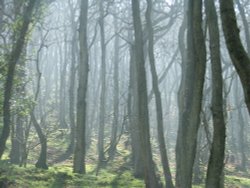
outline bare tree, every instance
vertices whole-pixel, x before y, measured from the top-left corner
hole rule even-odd
[[[182,64],[182,74],[181,83],[179,91],[178,101],[179,109],[179,123],[177,139],[176,150],[176,163],[177,167],[176,178],[176,186],[179,187],[188,187],[188,188],[192,186],[192,174],[194,161],[195,157],[196,149],[197,134],[200,122],[200,115],[202,103],[203,89],[205,72],[206,64],[206,54],[205,45],[202,27],[202,0],[189,0],[187,3],[187,51],[187,55]]]
[[[157,178],[155,173],[155,169],[152,157],[151,145],[150,141],[149,118],[148,114],[147,87],[146,75],[145,68],[145,64],[143,48],[143,36],[141,20],[140,15],[140,5],[139,0],[132,0],[132,4],[133,24],[134,28],[135,46],[136,76],[138,87],[137,86],[138,104],[137,102],[138,108],[138,126],[140,139],[140,143],[144,165],[144,180],[147,188],[161,187],[160,183]]]
[[[147,0],[147,4],[146,19],[147,23],[148,41],[148,53],[151,71],[152,76],[152,80],[153,90],[155,97],[156,109],[157,121],[157,125],[158,139],[161,158],[161,160],[163,168],[165,181],[165,186],[169,188],[173,188],[174,186],[172,180],[167,153],[164,135],[163,121],[162,102],[161,97],[161,93],[158,86],[158,78],[155,65],[154,46],[154,31],[153,29],[151,17],[153,5],[151,0]]]
[[[99,16],[100,35],[101,55],[101,70],[100,68],[101,75],[100,80],[101,78],[101,85],[100,104],[100,120],[99,124],[98,141],[98,151],[99,163],[100,165],[105,162],[104,145],[104,134],[106,110],[106,50],[105,37],[104,18],[104,10],[103,3],[105,3],[101,0],[98,0],[99,4],[100,18]]]
[[[80,47],[80,59],[78,73],[79,82],[77,96],[77,114],[76,137],[76,144],[74,153],[73,170],[76,173],[84,173],[86,172],[85,163],[85,158],[86,150],[85,152],[86,134],[85,136],[86,128],[86,117],[87,111],[86,113],[87,105],[86,100],[87,96],[88,80],[88,73],[89,69],[88,58],[88,47],[87,36],[88,14],[88,0],[82,0],[81,3],[80,16],[79,21],[80,19],[79,39]]]
[[[239,29],[237,25],[237,21],[234,8],[234,4],[233,0],[220,0],[220,10],[221,14],[222,26],[225,38],[228,51],[234,66],[240,78],[243,87],[245,99],[245,102],[247,106],[249,114],[250,114],[250,65],[250,60],[247,53],[244,48],[240,38],[239,31]]]
[[[220,50],[220,38],[219,33],[218,20],[215,6],[214,1],[205,0],[208,25],[209,35],[210,54],[211,58],[212,76],[212,109],[211,107],[212,112],[214,132],[213,135],[213,139],[207,172],[206,185],[207,188],[224,187],[224,172],[223,174],[224,164],[225,141],[226,133],[226,127],[224,119],[223,100],[223,83],[221,63]]]
[[[116,151],[117,139],[117,134],[119,122],[119,62],[120,64],[119,59],[120,48],[119,43],[120,45],[120,40],[118,35],[115,36],[114,47],[114,71],[113,75],[114,91],[113,89],[114,97],[114,102],[113,106],[114,112],[114,117],[112,126],[111,137],[109,152],[109,158],[112,160]],[[117,18],[114,17],[114,26],[115,32],[118,32],[118,22]]]

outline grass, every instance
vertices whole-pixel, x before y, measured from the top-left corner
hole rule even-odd
[[[144,187],[143,181],[135,179],[129,171],[120,174],[116,174],[105,169],[101,170],[97,176],[91,171],[87,172],[87,174],[83,175],[72,173],[72,169],[66,165],[63,165],[52,167],[48,170],[37,169],[32,166],[27,166],[26,168],[8,164],[7,160],[0,163],[0,171],[1,175],[0,182],[0,187],[7,186],[11,188],[18,187],[27,188],[31,187],[40,188],[49,187],[53,188],[70,187],[90,187],[88,188],[101,187]],[[92,168],[87,165],[87,168],[91,169]]]
[[[86,158],[86,169],[87,173],[83,175],[76,174],[72,172],[72,159],[58,164],[50,165],[48,170],[37,169],[33,165],[37,158],[37,154],[39,153],[39,147],[35,148],[35,152],[31,153],[29,160],[29,165],[25,168],[10,164],[6,152],[3,158],[4,160],[0,161],[0,187],[21,188],[43,188],[47,187],[52,188],[97,188],[101,187],[106,188],[145,188],[143,180],[137,179],[133,177],[132,170],[129,160],[130,151],[124,148],[124,144],[119,144],[117,148],[117,154],[114,161],[111,161],[99,171],[98,176],[96,176],[96,148],[93,143]],[[250,175],[246,173],[243,174],[236,171],[234,167],[227,166],[225,172],[226,175],[225,180],[225,188],[250,188]],[[58,150],[63,144],[64,150],[66,147],[64,140],[56,143],[49,140],[50,151],[49,160],[54,159],[56,154],[59,155]],[[175,166],[172,160],[170,164],[173,177],[175,173]],[[154,159],[158,165],[160,162],[159,155],[154,155]],[[205,188],[204,184],[199,185],[194,185],[193,188]],[[160,167],[157,172],[162,176],[162,170]]]
[[[86,168],[87,173],[83,175],[76,174],[72,172],[72,159],[63,162],[55,165],[50,165],[48,170],[44,170],[35,168],[34,165],[29,164],[26,168],[15,165],[10,164],[7,154],[5,160],[0,161],[0,187],[9,186],[7,187],[14,188],[18,187],[23,188],[43,188],[47,187],[52,188],[96,188],[100,187],[109,188],[118,188],[123,187],[134,188],[143,188],[144,184],[142,180],[137,179],[133,177],[131,168],[128,163],[128,157],[130,153],[122,147],[118,145],[118,153],[114,161],[110,162],[104,167],[99,171],[98,176],[96,176],[96,162],[95,153],[92,147],[90,152],[86,158],[87,163]],[[30,155],[29,162],[34,164],[36,162],[37,154],[40,151],[38,146],[35,155],[34,152]],[[52,144],[50,144],[50,148],[58,148],[55,144],[51,147]]]
[[[0,161],[0,187],[4,187],[3,184],[11,188],[17,188],[15,187],[26,188],[43,188],[47,187],[52,188],[95,188],[101,187],[108,188],[143,188],[145,183],[141,180],[134,178],[129,168],[126,163],[122,164],[119,160],[107,166],[99,171],[98,176],[96,176],[96,166],[93,164],[87,164],[86,168],[87,172],[85,175],[76,174],[72,172],[72,165],[71,161],[69,161],[50,167],[49,170],[36,169],[33,165],[29,165],[25,168],[10,164],[7,159],[2,161]],[[250,178],[246,176],[237,175],[232,175],[225,175],[225,188],[250,188]],[[196,185],[192,188],[204,188],[204,185]]]
[[[140,188],[144,187],[143,181],[135,179],[129,171],[125,171],[117,174],[108,170],[103,169],[99,172],[98,176],[96,176],[91,165],[87,165],[87,174],[83,175],[72,173],[72,168],[66,165],[61,165],[52,167],[47,170],[37,169],[29,164],[26,168],[8,164],[8,161],[1,161],[0,166],[0,170],[1,176],[0,181],[6,185],[11,188],[19,187],[24,188],[34,188],[32,187],[40,188],[51,187],[49,188],[78,187],[90,188],[101,187],[108,187],[112,188],[119,187],[136,187]]]
[[[250,178],[235,176],[229,175],[225,177],[225,185],[229,188],[237,188],[235,187],[244,188],[250,188]]]

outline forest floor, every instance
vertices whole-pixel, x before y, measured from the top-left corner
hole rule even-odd
[[[58,150],[58,146],[63,144],[58,142],[51,148],[52,142],[48,149],[49,169],[47,170],[38,169],[34,167],[35,160],[39,151],[39,146],[37,149],[38,151],[31,154],[31,158],[28,165],[25,167],[20,167],[9,163],[8,156],[5,156],[5,160],[0,161],[0,188],[10,187],[11,188],[56,188],[96,188],[100,187],[113,188],[143,188],[144,184],[142,180],[134,178],[132,172],[132,168],[130,162],[130,151],[124,147],[124,143],[117,146],[117,153],[114,161],[109,161],[105,167],[100,169],[97,174],[96,152],[94,152],[96,147],[94,144],[89,150],[93,152],[88,152],[88,156],[86,158],[86,169],[87,173],[83,175],[76,174],[72,172],[72,159],[70,159],[60,163],[52,164],[52,156],[60,155],[60,150]],[[225,172],[225,188],[250,188],[250,174],[237,171],[233,165],[227,165]],[[171,163],[171,168],[174,177],[175,170],[174,163]],[[204,184],[192,186],[195,188],[203,188]],[[156,163],[160,163],[159,157],[154,156]],[[161,169],[158,169],[158,173],[162,175]]]
[[[99,172],[96,177],[96,170],[95,165],[91,164],[87,164],[87,174],[83,175],[76,174],[72,173],[72,165],[70,162],[66,162],[52,166],[47,170],[38,169],[33,166],[29,165],[25,168],[14,165],[10,165],[7,161],[1,161],[0,166],[0,187],[3,188],[7,187],[12,188],[75,188],[81,187],[86,188],[96,188],[100,187],[113,188],[118,188],[122,187],[127,188],[143,188],[144,184],[142,180],[136,179],[132,176],[131,172],[128,168],[124,166],[119,169],[112,169],[112,167],[107,167]],[[225,188],[250,188],[250,178],[248,177],[237,174],[232,175],[226,175],[225,180]],[[203,188],[205,185],[197,185],[193,188]]]

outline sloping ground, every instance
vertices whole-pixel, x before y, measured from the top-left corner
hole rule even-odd
[[[6,160],[0,161],[0,188],[10,187],[11,188],[48,188],[97,188],[101,187],[112,188],[144,188],[144,184],[142,180],[133,178],[131,164],[129,163],[130,159],[130,153],[128,148],[126,148],[124,142],[117,145],[117,153],[114,161],[109,161],[107,165],[98,172],[98,176],[96,176],[97,171],[96,154],[96,144],[92,144],[86,158],[87,167],[86,165],[87,175],[81,175],[72,173],[72,158],[61,163],[55,164],[54,165],[50,164],[49,170],[36,169],[33,165],[29,165],[25,168],[10,164],[8,161],[8,156],[4,155]],[[225,171],[226,175],[225,180],[225,188],[250,188],[250,174],[236,171],[234,166],[227,166]],[[66,145],[62,139],[62,142],[50,143],[49,154],[51,161],[59,155],[60,155],[58,148],[62,147],[62,144]],[[30,158],[29,162],[34,164],[36,162],[37,154],[32,154]],[[154,155],[154,159],[157,164],[160,164],[159,154]],[[175,174],[175,166],[173,161],[171,161],[171,171]],[[193,188],[204,188],[204,185],[197,185]],[[158,173],[162,175],[162,170],[160,167]],[[37,149],[36,153],[39,153],[39,148],[35,148]]]
[[[108,187],[144,187],[143,182],[134,178],[129,171],[125,171],[117,173],[112,172],[108,170],[101,170],[97,176],[95,175],[95,171],[91,165],[87,165],[87,175],[80,175],[72,173],[72,169],[68,165],[70,164],[61,164],[57,166],[52,167],[48,170],[37,169],[33,166],[29,166],[25,168],[12,165],[8,164],[5,160],[0,163],[0,187],[21,188],[43,188],[47,187],[54,188],[70,188],[85,187],[83,188]]]
[[[96,188],[100,187],[113,188],[143,188],[144,185],[142,180],[135,179],[132,175],[130,170],[125,166],[115,168],[113,165],[109,166],[101,170],[96,177],[96,170],[94,165],[90,164],[87,165],[87,175],[80,175],[72,173],[71,162],[60,164],[52,167],[48,170],[44,170],[38,169],[32,166],[27,166],[26,168],[13,165],[11,165],[6,161],[0,161],[0,187],[19,188],[44,188],[48,187],[53,188],[76,188],[80,187],[87,188]],[[225,179],[225,188],[250,188],[250,178],[246,177],[242,177],[231,175],[227,175]],[[199,186],[193,186],[196,188],[201,188],[205,186],[203,184]]]

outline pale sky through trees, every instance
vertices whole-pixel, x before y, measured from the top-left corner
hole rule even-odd
[[[0,0],[0,187],[7,185],[14,187],[104,187],[173,188],[191,188],[194,184],[200,187],[238,187],[250,187],[250,115],[250,17],[250,0]]]

